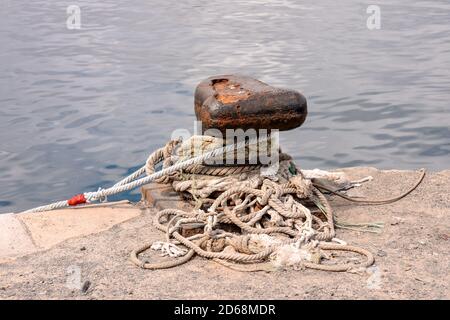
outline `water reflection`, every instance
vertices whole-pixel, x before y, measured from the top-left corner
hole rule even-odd
[[[199,81],[211,74],[244,72],[271,84],[300,90],[307,96],[311,112],[303,128],[281,134],[283,146],[305,168],[326,168],[365,165],[387,168],[410,169],[423,166],[436,170],[450,168],[450,142],[448,103],[450,96],[450,33],[448,29],[450,3],[446,1],[387,1],[378,1],[382,11],[382,30],[370,31],[366,28],[366,5],[354,0],[309,2],[287,1],[207,1],[200,4],[196,1],[135,1],[124,4],[109,0],[99,2],[77,1],[82,13],[82,29],[66,30],[66,4],[55,1],[2,1],[0,71],[0,212],[19,210],[113,183],[144,161],[149,152],[165,143],[173,130],[180,128],[192,129],[194,116],[192,92]]]

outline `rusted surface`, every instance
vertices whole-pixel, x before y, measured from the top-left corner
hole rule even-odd
[[[191,210],[192,206],[188,202],[184,201],[180,195],[174,190],[170,184],[162,184],[154,182],[143,186],[141,189],[142,200],[144,204],[150,207],[154,207],[159,210],[174,208],[181,210]]]
[[[223,132],[227,129],[269,129],[288,130],[301,126],[307,117],[307,103],[305,97],[296,91],[272,87],[260,81],[246,76],[226,75],[209,77],[197,86],[195,94],[195,110],[197,118],[202,122],[203,130],[214,128]]]
[[[249,90],[242,88],[241,84],[237,83],[230,83],[230,81],[225,79],[220,79],[217,81],[212,81],[213,90],[216,92],[216,99],[223,104],[228,104],[237,102],[242,100],[246,100],[251,94]]]

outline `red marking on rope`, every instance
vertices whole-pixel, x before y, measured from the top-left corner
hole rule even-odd
[[[76,195],[67,201],[69,206],[75,206],[77,205],[86,203],[87,201],[84,195],[85,194],[80,194]]]

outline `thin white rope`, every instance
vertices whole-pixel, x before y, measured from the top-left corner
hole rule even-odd
[[[161,177],[184,169],[190,166],[203,163],[205,160],[217,157],[228,152],[245,147],[247,144],[250,145],[267,140],[269,136],[263,137],[256,137],[249,140],[248,142],[242,141],[236,144],[232,144],[219,148],[213,150],[204,154],[181,162],[166,168],[147,176],[137,180],[136,179],[145,172],[145,166],[139,169],[127,177],[123,179],[111,187],[106,189],[101,189],[96,192],[90,192],[84,193],[84,196],[88,202],[97,201],[106,197],[134,189],[138,187],[149,183]],[[69,207],[68,200],[65,200],[27,210],[25,213],[40,212]]]
[[[142,167],[131,174],[117,183],[112,187],[115,187],[120,186],[128,183],[136,179],[144,173],[145,173],[145,166]]]

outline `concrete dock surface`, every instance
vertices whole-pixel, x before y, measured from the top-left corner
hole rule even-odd
[[[154,271],[140,269],[129,261],[129,253],[144,243],[164,239],[164,235],[153,227],[152,218],[158,209],[181,205],[170,192],[156,190],[164,186],[152,185],[143,188],[143,202],[136,204],[123,202],[107,205],[93,205],[41,213],[0,215],[0,299],[450,299],[450,268],[450,171],[428,172],[422,184],[406,198],[394,203],[382,205],[359,205],[334,196],[329,199],[339,220],[353,223],[381,221],[385,226],[379,234],[337,228],[337,236],[348,243],[368,249],[375,255],[376,264],[365,272],[353,273],[347,272],[335,273],[311,270],[291,270],[272,272],[240,272],[229,269],[214,262],[198,257],[184,265],[170,269]],[[417,180],[418,172],[357,167],[341,169],[353,180],[370,175],[375,179],[349,191],[349,195],[378,199],[389,198],[406,190]],[[153,251],[145,254],[152,261],[165,259]]]

